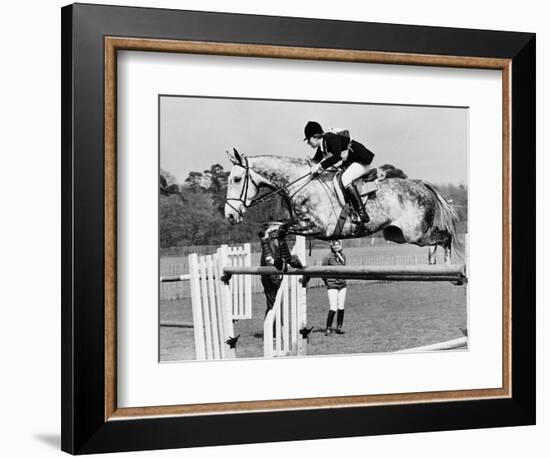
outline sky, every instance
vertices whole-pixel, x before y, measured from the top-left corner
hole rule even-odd
[[[303,140],[305,123],[310,120],[318,121],[326,131],[331,128],[347,128],[352,138],[362,143],[375,154],[373,166],[389,163],[401,168],[409,177],[427,180],[436,184],[467,184],[468,144],[468,109],[463,107],[439,107],[297,101],[285,101],[169,96],[160,96],[160,166],[172,174],[181,184],[191,171],[203,171],[218,162],[228,171],[230,165],[225,152],[233,148],[246,155],[271,154],[298,157],[312,156],[314,152]]]

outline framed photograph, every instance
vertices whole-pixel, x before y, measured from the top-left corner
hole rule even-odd
[[[535,424],[535,34],[525,33],[73,4],[62,9],[62,450],[77,454]]]

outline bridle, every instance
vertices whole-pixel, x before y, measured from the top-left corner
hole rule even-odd
[[[244,181],[240,194],[238,198],[226,198],[226,204],[238,214],[242,219],[244,216],[243,212],[228,201],[236,201],[241,203],[244,208],[250,208],[263,202],[273,197],[304,178],[310,177],[310,173],[308,173],[287,184],[275,189],[259,198],[254,200],[247,204],[246,200],[250,183],[259,189],[262,186],[256,182],[252,176],[247,157],[244,158],[245,166],[241,163],[233,162],[233,165],[241,167],[245,169]],[[292,194],[294,195],[311,181],[311,179]],[[267,184],[266,184],[266,186],[273,187]]]
[[[234,198],[226,197],[226,204],[236,212],[238,213],[240,217],[244,217],[244,215],[240,208],[238,209],[228,201],[236,201],[241,203],[244,208],[248,208],[255,205],[252,201],[248,206],[246,201],[249,187],[251,182],[256,188],[260,188],[259,184],[255,182],[251,174],[250,169],[247,158],[244,158],[245,164],[234,162],[233,165],[241,167],[245,169],[244,182],[241,188],[240,194],[238,198]]]

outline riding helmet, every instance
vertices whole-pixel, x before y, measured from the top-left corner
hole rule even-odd
[[[306,125],[304,130],[305,136],[305,137],[304,141],[308,140],[315,135],[321,135],[323,134],[323,130],[320,124],[314,121],[309,121]]]

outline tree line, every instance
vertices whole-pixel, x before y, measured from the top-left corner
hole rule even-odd
[[[160,222],[160,244],[162,248],[195,245],[212,245],[241,243],[256,240],[261,222],[286,218],[288,214],[280,198],[274,198],[267,203],[250,208],[242,222],[236,225],[231,225],[225,220],[224,209],[227,191],[227,180],[229,173],[219,164],[215,164],[203,172],[190,172],[183,184],[178,184],[173,176],[167,171],[161,169],[161,185],[166,187],[175,186],[179,187],[179,194],[161,192],[159,214]],[[467,225],[467,188],[463,185],[446,184],[436,186],[444,197],[454,205],[460,220],[458,231],[465,232]]]

